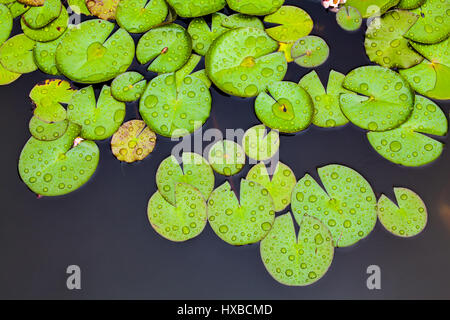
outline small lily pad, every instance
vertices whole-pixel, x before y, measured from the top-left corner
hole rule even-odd
[[[19,161],[19,172],[22,179],[29,188],[38,195],[47,196],[58,196],[67,194],[76,190],[86,183],[94,173],[97,167],[99,159],[99,150],[96,144],[91,141],[83,141],[75,146],[74,141],[78,136],[80,132],[80,127],[72,123],[62,137],[53,141],[41,141],[31,137],[23,149]]]
[[[371,132],[367,133],[368,140],[374,149],[385,158],[392,162],[406,166],[413,167],[424,165],[433,161],[439,157],[444,149],[442,143],[420,133],[443,136],[448,132],[448,123],[445,115],[439,107],[432,101],[420,96],[416,96],[414,110],[410,118],[398,128],[390,131],[382,132]]]
[[[337,12],[336,16],[336,20],[339,26],[343,29],[347,31],[354,31],[359,30],[362,24],[363,19],[360,12],[359,13],[358,9],[350,6],[344,6]]]
[[[211,166],[217,173],[227,176],[231,176],[236,174],[240,172],[243,168],[246,160],[244,151],[240,145],[232,141],[228,140],[222,140],[215,143],[211,148],[209,152],[208,159]]]
[[[149,71],[160,73],[168,73],[173,72],[181,68],[188,60],[191,55],[192,49],[192,41],[186,30],[182,27],[176,24],[168,24],[152,29],[143,35],[137,46],[136,57],[141,64],[146,64],[151,62],[148,68]]]
[[[240,200],[237,199],[236,195],[231,189],[230,184],[226,182],[213,191],[208,201],[208,217],[210,225],[216,234],[224,241],[232,245],[245,245],[255,243],[263,239],[271,229],[274,222],[275,214],[273,201],[267,189],[255,182],[242,179],[240,189]]]
[[[331,70],[329,74],[327,89],[326,91],[316,72],[312,71],[300,80],[299,85],[306,90],[311,97],[314,104],[314,115],[312,121],[313,124],[319,127],[335,127],[344,125],[348,123],[348,120],[342,112],[340,107],[339,98],[340,94],[347,93],[352,93],[342,87],[345,76],[338,72]]]
[[[334,249],[330,232],[325,225],[315,218],[307,216],[304,217],[300,225],[300,230],[297,238],[292,217],[290,212],[276,218],[273,228],[269,233],[261,242],[260,251],[262,260],[267,270],[275,280],[285,285],[294,286],[304,286],[312,284],[322,278],[328,270],[332,262],[334,254]]]
[[[274,207],[276,212],[279,212],[285,209],[291,202],[291,193],[297,182],[294,172],[286,165],[280,162],[278,162],[273,175],[270,176],[265,164],[261,162],[253,167],[252,168],[247,175],[246,179],[249,181],[253,181],[265,187],[269,192],[274,202]]]
[[[264,18],[264,22],[269,23],[277,24],[277,26],[266,29],[267,34],[277,41],[282,42],[293,42],[310,34],[313,28],[313,21],[307,12],[300,8],[293,6],[283,6],[274,13],[269,15]]]
[[[215,41],[208,52],[205,63],[208,76],[217,87],[228,94],[241,97],[252,97],[257,95],[261,92],[266,89],[267,85],[274,81],[278,81],[283,79],[287,71],[287,62],[283,53],[277,51],[279,46],[277,42],[270,38],[264,30],[253,28],[240,28],[226,32]]]
[[[154,27],[159,25],[165,21],[169,11],[167,4],[164,0],[121,0],[117,8],[116,18],[118,25],[131,33],[142,33],[147,31]]]
[[[425,1],[426,0],[399,0],[401,1],[397,4],[397,8],[401,9],[405,9],[409,10],[418,8],[418,7],[422,6]]]
[[[27,37],[36,41],[42,42],[46,42],[54,40],[58,38],[65,33],[68,27],[69,17],[67,10],[63,6],[58,17],[50,23],[41,28],[37,29],[33,29],[27,26],[22,17],[21,22],[21,26],[24,33]]]
[[[23,74],[35,71],[37,67],[34,61],[33,54],[33,50],[35,46],[35,41],[30,39],[24,34],[19,34],[7,40],[0,48],[0,62],[4,68],[11,72]]]
[[[267,160],[271,158],[278,152],[280,145],[280,140],[278,132],[274,130],[267,132],[265,125],[257,125],[252,127],[246,131],[243,138],[242,143],[243,148],[248,157],[254,159],[258,161],[263,161]]]
[[[379,16],[383,14],[391,8],[398,4],[399,0],[348,0],[345,2],[345,6],[351,6],[357,9],[361,14],[363,18],[368,18],[374,16]]]
[[[60,75],[59,71],[56,64],[56,50],[59,44],[60,40],[61,39],[57,39],[49,42],[37,42],[33,52],[35,62],[39,69],[44,72],[51,75]]]
[[[397,127],[406,121],[409,117],[414,107],[414,94],[408,83],[396,72],[386,68],[378,66],[364,66],[353,70],[346,76],[343,83],[343,87],[358,94],[341,94],[340,98],[341,108],[346,117],[354,124],[362,128],[372,131],[383,131],[390,130]]]
[[[149,202],[148,207],[148,217],[151,225],[156,232],[166,239],[177,242],[181,242],[189,240],[199,235],[203,230],[207,222],[207,207],[202,195],[197,189],[187,184],[179,183],[175,189],[175,206],[166,201],[158,191],[154,193]]]
[[[81,137],[90,140],[103,140],[112,136],[120,127],[124,120],[126,112],[126,107],[125,103],[115,100],[112,95],[109,87],[104,85],[96,103],[95,95],[92,86],[87,87],[80,90],[74,94],[67,108],[67,118],[72,122],[81,126]]]
[[[168,4],[173,8],[180,17],[187,18],[193,18],[203,16],[214,13],[224,8],[226,4],[225,0],[208,0],[204,1],[192,0],[167,0]]]
[[[154,149],[156,142],[156,136],[154,132],[149,129],[143,120],[132,120],[123,124],[113,136],[111,142],[111,147],[113,153],[119,161],[123,161],[129,163],[131,163],[145,159]]]
[[[423,231],[427,223],[427,210],[425,205],[421,198],[417,194],[410,190],[405,188],[394,188],[394,192],[398,203],[398,206],[383,194],[378,201],[378,217],[383,226],[394,235],[402,237],[411,237],[415,236]]]
[[[307,92],[296,84],[292,82],[281,81],[271,83],[268,87],[268,92],[262,92],[257,98],[255,102],[255,112],[260,121],[270,128],[275,129],[283,133],[295,133],[304,130],[311,124],[314,108],[311,98]]]
[[[67,0],[68,5],[72,11],[73,12],[79,15],[83,14],[83,15],[87,16],[91,16],[92,15],[87,8],[85,0]]]
[[[0,4],[0,45],[2,45],[9,37],[11,33],[13,24],[13,17],[10,11],[6,5],[2,4]]]
[[[15,2],[10,3],[7,5],[10,10],[13,17],[14,18],[16,18],[20,16],[26,12],[30,9],[30,7],[17,1],[13,1]]]
[[[319,176],[325,188],[326,193],[322,188],[310,175],[306,174],[297,184],[292,193],[292,200],[291,205],[295,219],[300,225],[305,215],[316,217],[324,223],[330,230],[333,238],[333,242],[336,247],[346,247],[354,244],[365,237],[374,229],[377,217],[376,210],[376,197],[369,183],[358,173],[352,169],[341,165],[329,165],[318,169]]]
[[[22,74],[20,73],[15,73],[8,70],[3,67],[1,63],[0,64],[0,85],[7,85],[13,82],[19,78]]]
[[[35,116],[33,116],[29,124],[29,129],[32,136],[38,140],[43,141],[53,141],[63,136],[67,130],[69,126],[69,122],[67,119],[62,121],[49,123],[42,120]]]
[[[91,14],[101,19],[106,20],[114,20],[116,16],[116,13],[118,5],[120,1],[121,0],[86,0],[86,6]]]
[[[214,188],[215,177],[212,169],[208,162],[200,155],[195,153],[185,152],[182,155],[182,168],[175,157],[172,155],[161,162],[156,175],[156,181],[160,194],[170,203],[175,205],[175,187],[179,182],[188,184],[199,190],[205,199],[208,199]]]
[[[142,95],[146,87],[147,82],[144,78],[144,76],[137,72],[127,72],[122,74],[115,78],[111,85],[111,91],[114,98],[119,101],[126,102],[132,102],[138,100]]]
[[[33,29],[38,29],[42,28],[50,23],[60,16],[62,8],[62,4],[60,0],[46,0],[43,6],[29,8],[31,9],[25,12],[22,18],[25,24],[29,27]]]
[[[233,10],[244,14],[261,16],[271,14],[275,12],[284,4],[284,0],[260,0],[256,1],[252,0],[227,0],[228,6]]]
[[[321,38],[317,36],[307,36],[298,40],[293,46],[291,52],[292,57],[297,64],[303,67],[308,68],[312,68],[317,67],[323,64],[328,59],[329,55],[329,48],[325,41]]]

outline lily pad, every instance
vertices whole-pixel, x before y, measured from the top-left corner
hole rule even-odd
[[[318,169],[319,176],[324,186],[326,191],[309,175],[307,174],[298,182],[292,193],[292,200],[291,205],[295,219],[300,225],[305,215],[313,216],[319,219],[330,229],[333,239],[333,244],[337,247],[346,247],[354,244],[365,237],[374,229],[377,217],[376,210],[376,198],[369,183],[358,173],[352,169],[341,165],[329,165]]]
[[[254,159],[258,161],[264,161],[269,159],[273,157],[278,151],[280,146],[280,142],[279,133],[275,130],[267,131],[265,125],[257,125],[252,127],[246,131],[243,138],[242,143],[243,148],[248,157]]]
[[[87,87],[80,90],[74,94],[70,103],[67,108],[67,118],[72,122],[81,126],[81,137],[90,140],[103,140],[112,136],[119,128],[123,122],[125,117],[126,111],[125,103],[115,100],[111,94],[110,88],[105,84],[96,103],[95,95],[92,86]]]
[[[205,69],[201,69],[203,70],[200,70],[191,74],[192,76],[200,80],[205,84],[207,88],[210,88],[212,85],[212,83],[207,74]]]
[[[213,145],[209,151],[208,158],[210,164],[213,169],[218,173],[227,176],[231,176],[236,174],[240,172],[243,168],[246,160],[244,151],[240,145],[232,141],[228,140],[222,140],[217,142]]]
[[[113,136],[111,142],[111,147],[113,153],[119,161],[123,161],[129,163],[131,163],[145,159],[154,149],[156,142],[156,136],[154,132],[149,129],[143,120],[132,120],[123,124]]]
[[[10,3],[7,5],[10,10],[13,17],[14,18],[16,18],[20,16],[26,12],[30,9],[30,7],[17,1],[13,1],[15,2]]]
[[[409,117],[414,107],[414,94],[407,81],[397,73],[389,69],[378,66],[364,66],[353,70],[346,76],[343,83],[343,87],[358,94],[342,94],[340,97],[341,108],[346,117],[354,124],[362,128],[372,131],[383,131],[390,130],[397,127],[406,121]]]
[[[188,60],[191,55],[192,49],[192,41],[186,30],[182,27],[176,24],[168,24],[152,29],[146,33],[144,35],[139,41],[136,52],[136,57],[141,64],[146,64],[151,62],[148,68],[149,71],[160,73],[168,73],[173,72],[181,68]]]
[[[168,4],[173,8],[180,17],[187,18],[193,18],[203,16],[214,13],[224,8],[226,4],[225,0],[207,0],[203,1],[193,0],[167,0]]]
[[[127,72],[122,74],[115,78],[111,85],[111,91],[114,98],[119,101],[126,102],[132,102],[138,100],[142,95],[146,87],[147,82],[144,78],[144,76],[137,72]]]
[[[0,48],[0,62],[5,69],[11,72],[23,74],[35,71],[37,67],[34,61],[33,54],[33,50],[35,46],[35,41],[30,39],[24,34],[19,34],[7,40]]]
[[[267,34],[277,41],[286,43],[289,42],[293,42],[310,34],[313,28],[313,21],[307,12],[300,8],[293,6],[283,6],[272,14],[269,15],[264,18],[264,22],[268,23],[277,24],[277,26],[266,29]]]
[[[422,6],[425,1],[426,0],[399,0],[401,1],[397,4],[397,8],[401,9],[405,9],[409,10],[411,9],[415,9],[421,6]]]
[[[311,98],[307,92],[296,84],[292,82],[282,81],[272,82],[268,87],[268,93],[264,92],[260,93],[255,102],[255,112],[260,121],[270,128],[278,130],[283,133],[295,133],[304,130],[311,124],[314,108]]]
[[[60,39],[58,39],[48,42],[37,42],[33,52],[35,62],[39,69],[44,72],[51,75],[60,75],[59,71],[56,64],[56,51],[58,46],[60,42]]]
[[[2,64],[0,64],[0,85],[7,85],[13,82],[19,78],[22,74],[20,73],[16,73],[9,71],[2,66]]]
[[[378,201],[378,217],[383,226],[394,235],[402,237],[411,237],[415,236],[423,231],[427,223],[427,210],[425,205],[421,198],[417,194],[410,190],[405,188],[394,188],[394,192],[398,203],[398,206],[383,194]]]
[[[270,38],[264,30],[253,28],[240,28],[226,32],[215,41],[208,52],[205,63],[208,76],[217,87],[228,94],[241,97],[252,97],[257,95],[261,92],[266,89],[267,85],[274,81],[278,81],[283,79],[287,71],[287,62],[284,54],[280,52],[276,52],[279,46],[277,42]]]
[[[228,6],[233,10],[244,14],[261,16],[271,14],[275,12],[284,4],[284,0],[260,0],[256,1],[252,0],[227,0]]]
[[[330,232],[325,225],[315,218],[307,216],[304,217],[300,225],[300,230],[297,238],[292,217],[290,212],[276,218],[273,228],[269,233],[261,242],[260,251],[262,260],[267,270],[275,280],[285,285],[294,286],[304,286],[312,284],[322,278],[328,270],[332,262],[334,254],[334,249]]]
[[[216,234],[224,241],[232,245],[245,245],[255,243],[263,239],[271,229],[274,222],[275,214],[273,201],[267,189],[255,182],[242,179],[240,189],[240,200],[237,199],[236,195],[231,189],[230,184],[226,182],[213,191],[208,201],[208,217],[210,225]]]
[[[348,123],[348,120],[342,112],[340,107],[339,96],[344,93],[352,93],[342,87],[345,76],[338,72],[331,70],[329,74],[327,89],[326,91],[316,72],[312,71],[300,80],[299,85],[306,90],[311,97],[314,104],[314,115],[312,121],[313,124],[319,127],[335,127],[344,125]]]
[[[291,55],[295,62],[299,65],[306,68],[312,68],[317,67],[323,64],[328,59],[329,55],[329,48],[325,41],[321,38],[317,36],[307,36],[298,40],[293,46],[291,50]]]
[[[121,0],[86,0],[85,2],[88,9],[91,14],[101,19],[106,20],[114,20],[116,16],[116,13],[118,5]]]
[[[19,161],[19,172],[22,179],[29,188],[38,195],[47,196],[58,196],[67,194],[76,190],[86,183],[94,173],[97,167],[99,159],[99,150],[96,144],[91,141],[83,141],[74,147],[74,141],[78,136],[80,132],[80,127],[72,122],[62,137],[53,141],[41,141],[31,137],[23,149]]]
[[[253,167],[252,168],[247,175],[246,179],[249,181],[253,181],[265,187],[269,192],[274,202],[274,208],[277,213],[285,209],[291,202],[291,194],[297,182],[294,172],[286,165],[280,162],[278,162],[274,172],[270,176],[265,164],[261,162]]]
[[[118,6],[116,16],[117,23],[126,30],[131,33],[142,33],[147,31],[154,27],[159,25],[165,21],[169,11],[167,4],[164,0],[121,0]]]
[[[388,68],[409,68],[423,61],[423,57],[409,46],[409,41],[403,37],[408,30],[417,20],[418,16],[408,11],[402,10],[394,10],[388,12],[380,18],[378,17],[373,19],[367,29],[365,40],[365,49],[368,56],[371,61]]]
[[[87,8],[85,0],[67,0],[68,5],[69,7],[72,11],[73,12],[79,15],[84,14],[82,15],[90,16],[92,15]]]
[[[160,193],[170,204],[175,204],[175,186],[179,183],[185,183],[191,185],[201,192],[204,199],[208,199],[214,188],[215,177],[212,169],[208,162],[200,155],[195,153],[185,152],[182,155],[182,168],[175,157],[172,155],[161,162],[156,175],[156,182]]]
[[[62,8],[62,4],[60,0],[46,0],[43,6],[29,8],[31,9],[25,12],[22,18],[25,24],[29,27],[33,29],[38,29],[42,28],[50,23],[60,16]]]
[[[151,225],[156,232],[166,239],[177,242],[181,242],[189,240],[199,235],[203,230],[207,222],[207,207],[202,195],[197,189],[187,184],[179,183],[175,189],[175,197],[176,199],[175,206],[166,201],[158,191],[154,193],[149,202],[148,207],[148,217]]]
[[[45,0],[16,0],[19,2],[28,6],[32,7],[43,6],[45,2]]]
[[[69,19],[68,12],[63,6],[60,14],[57,18],[50,23],[41,28],[37,29],[33,29],[27,26],[22,17],[21,22],[21,26],[24,33],[27,37],[36,41],[42,42],[46,42],[54,40],[58,38],[65,33],[68,27],[68,23]]]
[[[252,27],[250,28],[264,29],[264,25],[263,23],[258,17],[237,13],[238,14],[233,14],[229,16],[222,15],[222,22],[221,20],[222,26],[223,26],[229,29],[243,28]]]
[[[379,16],[383,14],[391,8],[395,6],[399,3],[399,0],[347,0],[345,4],[347,6],[351,6],[357,9],[361,14],[363,18],[368,18],[374,16]]]
[[[96,19],[83,22],[76,27],[68,30],[63,36],[56,52],[56,60],[58,68],[65,76],[74,81],[82,83],[99,83],[113,79],[118,75],[126,71],[133,61],[135,44],[133,40],[129,34],[123,29],[119,29],[113,34],[115,24],[102,20]]]
[[[13,24],[13,18],[11,13],[7,6],[3,4],[0,4],[0,45],[2,45],[9,37],[11,33]]]
[[[362,24],[363,19],[360,12],[359,13],[358,9],[350,6],[344,6],[337,12],[336,16],[336,20],[339,26],[345,30],[348,31],[354,31],[359,30]]]
[[[57,122],[47,122],[40,120],[37,116],[33,116],[29,124],[29,129],[32,136],[38,140],[45,141],[52,141],[58,139],[64,135],[67,130],[69,126],[69,121],[65,120]]]
[[[420,96],[416,96],[414,110],[410,118],[398,128],[390,131],[382,132],[371,132],[367,133],[368,140],[374,149],[385,158],[392,162],[406,166],[413,167],[424,165],[433,161],[439,157],[444,149],[442,143],[420,133],[443,136],[448,132],[448,123],[445,115],[439,107],[432,101]]]

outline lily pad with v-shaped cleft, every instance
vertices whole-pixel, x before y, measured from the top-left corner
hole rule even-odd
[[[154,27],[159,25],[165,21],[169,11],[168,6],[164,0],[121,0],[118,6],[116,16],[117,23],[126,30],[131,33],[142,33],[147,31]]]
[[[146,88],[147,82],[144,78],[144,76],[137,72],[130,71],[122,74],[113,80],[111,87],[112,94],[114,98],[120,101],[127,102],[132,102],[140,99]]]
[[[269,133],[264,125],[257,125],[252,127],[245,132],[242,142],[243,149],[249,158],[254,159],[258,161],[264,161],[269,159],[273,157],[278,151],[280,146],[280,141],[279,134],[276,130],[272,130],[271,129]]]
[[[362,24],[363,20],[362,16],[358,9],[350,6],[343,6],[336,14],[336,20],[338,25],[343,29],[347,31],[354,31],[359,30]]]
[[[300,8],[293,6],[283,6],[274,13],[269,15],[264,18],[264,22],[269,23],[276,24],[276,26],[266,29],[267,34],[277,41],[285,43],[293,42],[310,34],[313,28],[313,21],[307,12]]]

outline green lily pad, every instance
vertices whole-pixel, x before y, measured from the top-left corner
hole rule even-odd
[[[408,11],[402,10],[393,10],[380,17],[374,18],[367,29],[365,40],[365,49],[368,56],[371,61],[388,68],[409,68],[423,61],[423,57],[409,46],[409,41],[403,36],[408,30],[417,20],[418,16]]]
[[[246,160],[244,151],[240,145],[232,141],[228,140],[222,140],[215,143],[214,144],[209,151],[208,160],[212,168],[218,173],[227,176],[231,176],[236,174],[240,172],[243,168]]]
[[[85,0],[67,0],[68,5],[72,11],[73,12],[79,15],[83,14],[83,15],[87,16],[91,16],[92,15],[87,8]]]
[[[240,189],[240,200],[237,199],[236,195],[231,189],[230,184],[226,182],[213,191],[208,201],[208,217],[210,225],[216,234],[224,241],[232,245],[245,245],[255,243],[263,239],[271,229],[274,222],[275,214],[273,201],[267,189],[255,182],[242,179]]]
[[[335,127],[344,125],[348,123],[348,120],[342,112],[340,107],[339,98],[340,94],[347,93],[352,93],[342,87],[345,76],[338,72],[331,70],[329,74],[327,89],[326,91],[316,72],[312,71],[300,80],[299,85],[306,90],[311,97],[314,104],[314,115],[312,121],[313,124],[319,127]]]
[[[90,86],[80,90],[74,94],[70,103],[67,108],[67,117],[70,121],[79,125],[82,127],[81,134],[82,138],[90,140],[103,140],[112,136],[120,127],[124,120],[126,112],[126,107],[125,103],[115,100],[111,94],[110,87],[104,85],[97,102],[96,101],[93,88]]]
[[[300,225],[305,215],[313,216],[319,219],[330,229],[333,239],[333,244],[337,247],[346,247],[354,244],[365,237],[374,229],[377,217],[376,210],[376,197],[369,183],[358,173],[352,169],[341,165],[329,165],[318,169],[319,176],[324,186],[326,191],[309,175],[307,174],[298,182],[292,193],[292,200],[291,205],[295,219]]]
[[[80,132],[80,127],[75,124],[70,124],[64,135],[59,139],[52,141],[41,141],[31,137],[23,149],[19,161],[19,172],[22,179],[29,188],[38,195],[47,196],[58,196],[67,194],[76,190],[86,183],[94,173],[97,167],[99,159],[99,150],[96,144],[91,141],[83,141],[74,147],[74,141],[78,136]]]
[[[269,15],[264,18],[265,23],[270,23],[277,24],[277,26],[266,29],[267,34],[277,41],[282,42],[293,42],[310,34],[313,28],[313,21],[307,12],[300,8],[293,6],[283,6],[272,14]]]
[[[142,95],[146,87],[147,82],[144,78],[144,76],[137,72],[127,72],[122,74],[115,78],[111,85],[111,91],[114,98],[119,101],[126,102],[132,102],[138,100]]]
[[[414,106],[414,94],[408,83],[397,73],[389,69],[378,66],[364,66],[353,70],[346,76],[343,83],[343,87],[359,94],[341,94],[340,98],[341,108],[346,117],[354,124],[362,128],[372,131],[383,131],[390,130],[397,127],[403,123],[409,118]]]
[[[374,149],[381,155],[389,161],[406,166],[413,167],[424,165],[433,161],[439,157],[444,149],[442,143],[420,133],[443,136],[447,133],[448,127],[446,116],[438,106],[433,102],[421,96],[416,96],[414,110],[410,118],[398,128],[390,131],[382,132],[371,132],[367,133],[368,140]]]
[[[229,16],[222,15],[222,20],[221,22],[223,27],[230,29],[244,28],[251,27],[251,28],[264,29],[264,25],[262,21],[257,17],[252,16],[239,13],[235,14],[233,14]]]
[[[17,1],[13,1],[15,2],[10,3],[7,5],[14,19],[20,16],[26,12],[30,9],[30,7]]]
[[[151,62],[147,70],[158,73],[168,73],[173,72],[181,68],[188,60],[191,55],[192,49],[192,41],[186,30],[182,27],[176,24],[168,24],[152,29],[146,33],[144,35],[139,41],[136,52],[136,57],[141,64],[146,64]]]
[[[37,29],[33,29],[27,26],[22,17],[21,22],[21,26],[24,33],[27,37],[36,41],[42,42],[46,42],[54,40],[58,38],[65,33],[68,27],[68,23],[69,19],[68,12],[63,6],[60,14],[57,18],[50,23],[41,28]],[[27,12],[31,11],[31,9],[28,11]]]
[[[268,87],[268,92],[263,92],[259,94],[255,102],[255,112],[260,121],[270,128],[278,130],[283,133],[295,133],[304,130],[311,124],[314,108],[311,98],[307,92],[296,84],[292,82],[282,81],[272,82]]]
[[[156,178],[156,182],[160,193],[170,204],[175,204],[175,186],[179,183],[185,183],[191,185],[201,192],[204,199],[208,199],[214,188],[215,177],[212,169],[208,162],[200,155],[195,153],[185,152],[182,155],[182,168],[175,157],[173,155],[162,161],[157,171]]]
[[[0,4],[0,45],[2,45],[9,37],[11,33],[13,24],[13,18],[11,13],[7,6],[3,4]]]
[[[405,9],[409,10],[411,9],[415,9],[421,6],[422,6],[425,1],[426,0],[399,0],[401,1],[397,4],[397,8],[401,9]]]
[[[323,64],[328,59],[329,55],[329,48],[325,41],[321,38],[317,36],[307,36],[298,40],[293,46],[291,50],[291,55],[295,62],[299,65],[306,68],[312,68],[317,67]]]
[[[133,61],[135,44],[133,40],[129,34],[123,29],[119,29],[112,34],[115,24],[102,20],[97,19],[86,21],[67,31],[63,36],[56,52],[56,60],[58,68],[65,76],[74,81],[82,83],[99,83],[113,79],[118,75],[126,71]]]
[[[113,153],[119,161],[125,161],[123,162],[131,163],[145,159],[154,149],[156,142],[156,136],[154,132],[149,129],[143,120],[132,120],[123,124],[113,136],[111,142],[111,147]]]
[[[434,44],[442,41],[448,38],[450,31],[450,24],[448,22],[450,11],[450,2],[442,0],[426,0],[421,7],[410,11],[418,15],[418,19],[412,27],[406,32],[405,37],[413,41],[428,44]]]
[[[379,16],[383,14],[391,8],[395,6],[399,3],[399,0],[347,0],[344,6],[351,6],[357,9],[361,14],[363,18],[368,18],[374,16]]]
[[[343,29],[347,31],[354,31],[359,30],[362,24],[363,19],[360,12],[359,13],[358,9],[350,6],[344,6],[337,12],[336,16],[336,20],[339,26]]]
[[[261,162],[253,167],[252,168],[247,175],[246,179],[249,181],[253,181],[265,187],[269,192],[274,202],[274,208],[277,213],[285,209],[291,202],[291,193],[297,182],[294,172],[286,165],[280,162],[278,162],[272,176],[270,176],[265,164]]]
[[[15,73],[8,70],[3,67],[1,63],[0,66],[0,85],[7,85],[13,82],[19,78],[22,74],[20,73]]]
[[[56,51],[58,46],[60,42],[60,39],[58,39],[48,42],[37,42],[33,52],[35,62],[39,69],[44,72],[51,75],[60,75],[59,71],[56,64]]]
[[[19,2],[28,6],[32,7],[43,6],[45,2],[45,0],[16,0]]]
[[[69,121],[65,120],[57,122],[46,122],[42,120],[35,116],[33,116],[29,124],[29,129],[32,136],[38,140],[43,141],[52,141],[58,139],[64,135],[67,130],[69,126]]]
[[[378,201],[378,217],[383,226],[394,235],[402,237],[411,237],[415,236],[423,231],[427,223],[427,210],[425,205],[421,198],[417,194],[410,190],[405,188],[394,188],[394,192],[398,203],[398,206],[383,194]]]
[[[242,142],[243,149],[249,158],[254,159],[258,161],[264,161],[269,159],[273,157],[278,151],[280,146],[280,142],[279,133],[275,130],[267,131],[265,125],[256,125],[247,130],[244,135]]]
[[[169,11],[167,4],[164,0],[121,0],[118,6],[116,16],[117,23],[126,30],[131,33],[141,33],[146,32],[152,28],[159,25],[165,21]]]
[[[91,14],[101,19],[106,20],[114,20],[116,17],[116,13],[118,5],[121,0],[86,0],[85,2],[88,9]]]
[[[177,87],[175,73],[171,73],[161,75],[153,79],[148,85],[140,101],[140,113],[143,119],[151,129],[162,136],[171,137],[181,137],[191,133],[200,128],[206,121],[209,117],[211,109],[211,95],[208,88],[203,81],[195,77],[189,75],[184,78],[180,86]]]
[[[285,285],[294,286],[304,286],[312,284],[322,278],[328,270],[332,262],[334,254],[334,249],[330,232],[325,225],[315,218],[307,216],[304,217],[300,225],[300,230],[297,238],[292,217],[290,212],[276,218],[273,228],[265,238],[261,241],[260,252],[262,260],[267,270],[275,280]]]
[[[29,95],[35,106],[34,115],[41,120],[47,122],[57,122],[65,120],[67,116],[66,110],[61,104],[67,104],[71,101],[72,97],[76,91],[69,82],[57,79],[53,79],[51,80],[47,80],[41,84],[37,84],[31,91]]]
[[[244,14],[261,16],[271,14],[275,12],[284,4],[284,0],[260,0],[256,1],[252,0],[227,0],[228,6],[233,10]]]
[[[158,191],[154,193],[149,202],[148,207],[148,217],[151,225],[156,232],[166,239],[177,242],[181,242],[189,240],[199,235],[203,230],[207,222],[207,207],[202,195],[197,189],[187,184],[179,183],[175,189],[175,206],[166,201]]]
[[[19,34],[7,40],[0,48],[0,62],[6,70],[11,72],[24,74],[35,71],[37,67],[34,61],[33,54],[33,50],[35,45],[35,41],[30,39],[24,34]]]
[[[261,92],[266,89],[267,85],[274,81],[278,81],[283,79],[287,71],[287,62],[283,53],[275,51],[280,47],[277,42],[270,38],[264,30],[253,28],[240,28],[226,32],[215,41],[208,52],[205,63],[208,76],[217,87],[228,94],[241,97],[252,97],[257,95]]]
[[[46,0],[43,6],[35,7],[30,8],[22,17],[25,24],[29,27],[33,29],[38,29],[42,28],[50,23],[60,16],[62,8],[62,4],[60,0]]]
[[[180,17],[187,18],[193,18],[203,16],[214,13],[224,8],[226,4],[225,0],[207,0],[203,1],[193,0],[167,0],[168,4],[173,8]]]

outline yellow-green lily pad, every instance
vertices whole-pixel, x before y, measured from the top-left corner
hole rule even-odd
[[[38,140],[43,141],[53,141],[63,136],[67,130],[69,126],[69,122],[67,119],[62,121],[54,122],[47,122],[42,120],[35,116],[33,116],[29,124],[29,129],[32,136]]]
[[[59,15],[55,20],[41,28],[37,29],[30,28],[25,22],[24,15],[21,20],[21,26],[24,33],[27,37],[36,41],[42,42],[46,42],[54,40],[60,37],[65,33],[68,27],[69,17],[68,12],[63,5]],[[30,9],[27,13],[32,10]]]
[[[240,172],[243,168],[246,160],[244,151],[240,145],[232,141],[228,140],[221,140],[214,143],[209,151],[208,160],[212,168],[218,173],[227,176],[231,176],[236,174]]]
[[[141,97],[143,93],[146,88],[147,82],[144,78],[144,76],[137,72],[127,72],[122,74],[115,78],[111,85],[111,91],[114,98],[119,101],[126,102],[132,102],[137,100]]]
[[[310,34],[313,28],[313,21],[307,12],[298,7],[292,6],[283,6],[272,14],[269,15],[264,18],[264,22],[268,23],[277,24],[277,26],[266,29],[266,32],[274,39],[279,42],[293,42]]]
[[[60,75],[59,71],[56,64],[56,51],[58,46],[60,42],[60,39],[58,39],[48,42],[37,42],[33,52],[35,62],[39,69],[44,72],[51,75]]]
[[[31,7],[28,6],[17,1],[13,1],[15,2],[8,3],[7,5],[14,19],[20,16],[29,10]]]
[[[321,38],[317,36],[307,36],[300,39],[298,39],[292,47],[291,52],[292,57],[296,63],[302,67],[308,68],[312,68],[317,67],[323,64],[328,59],[329,55],[329,48],[326,42]]]
[[[244,14],[261,16],[271,14],[278,10],[284,3],[284,0],[256,0],[258,1],[252,0],[227,0],[228,6],[233,10]]]
[[[225,0],[205,0],[201,1],[195,0],[167,0],[168,4],[173,8],[180,17],[187,18],[193,18],[203,16],[214,13],[224,8],[226,4]]]
[[[9,9],[6,5],[2,4],[0,4],[0,45],[2,45],[9,37],[11,33],[13,25],[13,17],[10,10]]]
[[[24,23],[30,28],[34,29],[38,29],[42,28],[50,23],[60,16],[61,12],[63,8],[61,0],[46,0],[43,6],[33,7],[29,10],[23,14],[22,18]]]
[[[2,64],[0,62],[0,85],[7,85],[17,80],[22,74],[20,73],[15,73],[8,70],[4,68]]]
[[[164,0],[121,0],[117,8],[116,18],[118,25],[131,33],[141,33],[146,32],[152,28],[159,25],[165,21],[169,11],[168,6]]]
[[[343,6],[336,14],[336,20],[339,26],[343,29],[347,31],[354,31],[359,30],[362,24],[363,19],[358,9],[350,6]]]
[[[254,159],[258,161],[264,161],[269,159],[273,157],[278,151],[280,146],[280,142],[279,133],[275,130],[270,130],[269,133],[264,125],[256,125],[247,130],[244,135],[242,142],[243,149],[249,158]]]
[[[23,74],[35,71],[37,67],[34,61],[33,54],[33,50],[35,46],[36,42],[28,37],[24,34],[19,34],[7,40],[0,48],[0,62],[5,69],[11,72]]]

